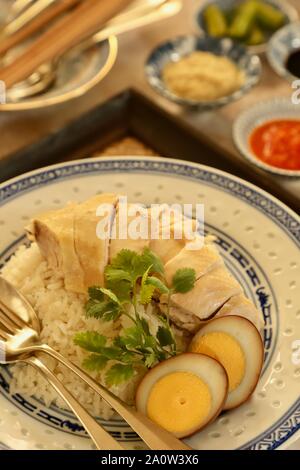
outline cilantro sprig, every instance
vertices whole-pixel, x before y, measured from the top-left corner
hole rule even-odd
[[[172,293],[186,293],[192,289],[196,280],[195,270],[187,268],[178,270],[175,274],[171,286],[167,286],[164,277],[164,269],[162,261],[150,250],[146,248],[141,254],[125,249],[120,252],[105,269],[105,287],[91,286],[88,291],[89,298],[86,304],[86,316],[96,318],[104,322],[117,321],[123,314],[131,319],[132,326],[122,331],[121,335],[113,339],[109,339],[96,332],[87,331],[78,333],[74,339],[74,343],[87,351],[91,354],[84,360],[83,365],[88,371],[101,371],[105,369],[105,380],[108,386],[118,385],[131,379],[139,368],[151,368],[157,363],[177,354],[176,342],[170,325],[169,316],[170,301]],[[158,316],[159,324],[156,334],[151,334],[148,323],[139,312],[139,304],[146,306],[151,303],[156,296],[166,293],[168,301],[167,316]]]

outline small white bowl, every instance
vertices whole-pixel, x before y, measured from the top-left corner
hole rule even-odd
[[[276,73],[280,76],[292,82],[299,78],[290,73],[286,66],[286,64],[290,54],[295,51],[300,49],[300,22],[295,22],[284,27],[277,31],[270,40],[267,52],[267,57],[270,64]]]
[[[238,149],[244,157],[262,169],[278,175],[294,177],[300,177],[300,170],[287,170],[278,168],[267,164],[257,158],[250,148],[249,139],[253,131],[258,127],[273,120],[292,119],[300,120],[300,106],[294,104],[288,99],[275,99],[270,101],[259,103],[259,104],[240,114],[233,126],[233,139]]]

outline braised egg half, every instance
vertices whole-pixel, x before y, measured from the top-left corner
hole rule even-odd
[[[159,363],[145,375],[138,387],[136,397],[136,404],[137,410],[148,416],[153,421],[179,438],[190,436],[201,429],[217,417],[222,410],[227,397],[228,387],[228,378],[224,367],[214,359],[206,355],[191,353],[185,353]]]
[[[256,327],[248,320],[239,316],[230,315],[230,316],[221,317],[211,321],[206,325],[195,335],[190,344],[189,351],[195,353],[204,354],[213,358],[222,364],[226,371],[228,376],[229,384],[228,396],[223,409],[231,409],[240,405],[246,401],[254,391],[260,376],[263,364],[264,352],[264,348],[260,334]]]

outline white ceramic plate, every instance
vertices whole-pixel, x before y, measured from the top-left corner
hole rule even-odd
[[[300,170],[287,170],[278,168],[267,164],[257,158],[250,148],[249,139],[254,129],[264,124],[273,120],[292,119],[299,120],[299,107],[295,105],[289,99],[279,98],[260,103],[241,113],[236,120],[233,127],[233,136],[236,146],[243,156],[262,169],[272,173],[284,176],[296,177],[300,177]]]
[[[19,177],[0,186],[1,261],[5,262],[24,238],[24,225],[31,216],[43,210],[60,207],[70,200],[84,200],[99,191],[116,191],[126,193],[131,200],[148,203],[159,202],[205,203],[206,217],[206,229],[217,236],[220,249],[230,270],[243,285],[247,294],[257,305],[265,320],[264,340],[265,346],[265,360],[264,371],[253,397],[238,409],[225,413],[202,432],[187,440],[188,444],[197,449],[270,449],[283,448],[296,440],[300,425],[300,361],[296,349],[300,336],[299,282],[300,278],[300,221],[298,216],[273,197],[244,181],[215,169],[181,161],[150,157],[120,157],[82,160],[41,169]],[[71,413],[54,407],[48,408],[42,403],[33,398],[10,394],[9,385],[10,379],[8,370],[2,367],[0,371],[0,444],[15,449],[88,449],[93,446]],[[121,420],[107,423],[107,428],[128,447],[142,447],[137,438]]]

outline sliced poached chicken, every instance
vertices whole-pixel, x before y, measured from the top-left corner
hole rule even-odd
[[[208,272],[197,280],[193,289],[186,294],[176,293],[171,297],[172,305],[180,308],[184,312],[191,315],[197,315],[200,320],[205,320],[212,316],[223,304],[233,296],[242,292],[242,289],[238,282],[233,278],[224,266],[220,266]]]
[[[108,263],[109,253],[110,234],[116,206],[118,201],[118,196],[114,194],[102,194],[94,197],[81,204],[76,206],[74,216],[74,234],[75,250],[84,275],[83,285],[85,293],[90,286],[98,285],[104,286],[104,269]],[[101,228],[101,239],[97,231],[98,224]]]
[[[163,205],[158,208],[158,214],[151,214],[151,224],[155,220],[150,239],[150,249],[159,256],[164,264],[178,255],[193,238],[197,228],[197,224],[195,220],[184,216],[182,213],[175,210],[170,210],[169,206]]]
[[[84,273],[81,266],[75,249],[74,234],[74,215],[76,205],[72,203],[67,205],[64,209],[49,211],[37,217],[31,221],[30,225],[26,228],[29,240],[36,241],[42,254],[47,260],[49,265],[52,269],[60,271],[63,275],[66,289],[75,292],[83,292],[84,288]]]
[[[118,200],[118,196],[114,194],[105,194],[96,196],[81,204],[71,203],[61,210],[49,211],[33,219],[27,230],[29,239],[36,241],[42,254],[52,268],[60,271],[63,275],[66,289],[78,293],[86,293],[88,288],[93,285],[104,285],[103,273],[108,260],[108,254],[110,237],[109,226],[113,218],[114,210]],[[97,227],[98,223],[107,224],[108,236],[102,240],[97,237]],[[103,204],[107,205],[103,214],[96,215],[98,207]]]
[[[215,318],[232,315],[235,315],[243,317],[247,319],[256,326],[259,331],[263,328],[263,319],[259,314],[257,309],[254,305],[252,301],[246,298],[244,294],[241,294],[234,296],[227,301],[220,310],[216,313]]]
[[[117,207],[116,214],[112,228],[112,236],[110,244],[110,261],[123,249],[131,250],[140,253],[146,248],[148,248],[150,244],[149,233],[149,224],[150,216],[148,210],[136,204],[128,204],[127,212],[124,214],[121,204]],[[135,220],[137,216],[141,216],[139,224],[135,225]],[[132,236],[132,232],[136,232],[136,238]],[[148,228],[143,228],[144,221],[146,227],[146,223]]]
[[[118,204],[120,195],[112,194],[100,194],[80,204],[72,202],[62,209],[47,212],[35,218],[27,229],[29,238],[37,242],[41,252],[52,268],[62,272],[67,290],[78,293],[85,293],[91,285],[104,285],[104,270],[109,261],[113,258],[124,248],[141,253],[147,246],[164,261],[167,284],[171,285],[172,279],[178,269],[191,268],[195,270],[197,280],[193,289],[186,294],[175,293],[171,299],[170,316],[175,325],[188,332],[196,332],[214,316],[219,317],[231,315],[239,315],[248,319],[261,330],[262,324],[258,311],[250,300],[246,298],[239,284],[226,269],[224,262],[212,240],[206,238],[203,247],[191,249],[190,233],[195,233],[196,222],[189,220],[180,213],[173,212],[168,219],[162,216],[167,212],[166,205],[159,207],[158,222],[158,237],[151,239],[152,213],[148,209],[142,208],[140,213],[149,225],[145,233],[142,226],[134,226],[139,205],[129,204],[127,208],[127,217],[120,217],[121,205]],[[161,296],[160,305],[161,311],[166,312],[166,298]],[[137,230],[137,236],[133,239],[128,232],[129,228]],[[97,231],[98,226],[103,231],[105,226],[107,236],[101,237]],[[189,223],[189,231],[185,231],[185,223]],[[124,239],[120,236],[123,228]],[[182,233],[182,237],[177,238],[178,233]],[[169,239],[163,238],[169,233]],[[189,238],[184,235],[189,232]],[[122,221],[123,227],[119,227]],[[104,208],[102,212],[99,207]]]
[[[173,277],[178,269],[181,269],[189,267],[195,270],[197,281],[202,276],[213,269],[225,265],[215,245],[211,244],[204,245],[202,248],[196,250],[192,249],[188,244],[174,257],[167,262],[165,266],[165,275],[168,285],[171,285]]]

